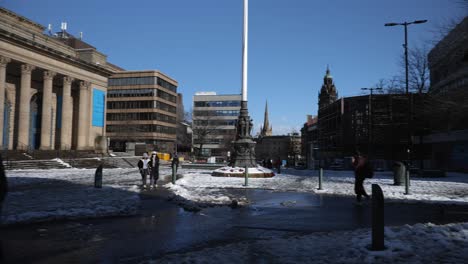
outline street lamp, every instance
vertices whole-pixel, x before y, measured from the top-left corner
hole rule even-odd
[[[411,102],[409,92],[408,68],[408,39],[407,26],[413,24],[422,24],[427,22],[427,20],[416,20],[412,22],[394,23],[386,23],[385,26],[404,26],[405,40],[404,47],[405,51],[404,56],[405,54],[405,84],[406,92],[408,103],[408,139],[407,154],[408,162],[409,164],[411,158],[410,155],[410,150],[412,143],[412,138],[410,126],[411,116]]]
[[[404,26],[405,38],[404,49],[405,47],[405,80],[406,92],[407,96],[409,94],[408,70],[408,47],[407,26],[413,24],[420,24],[425,23],[428,21],[426,20],[417,20],[412,22],[394,23],[386,23],[385,26]]]
[[[374,88],[361,88],[361,90],[368,90],[370,91],[369,102],[369,112],[368,129],[369,133],[368,138],[368,157],[370,160],[371,156],[372,140],[372,125],[373,127],[372,118],[372,99],[373,91],[376,90],[382,90],[382,88],[378,87]]]

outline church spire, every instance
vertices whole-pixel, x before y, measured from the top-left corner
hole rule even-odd
[[[266,102],[265,108],[264,119],[264,123],[262,128],[261,131],[260,135],[263,136],[271,136],[272,134],[272,128],[269,123],[268,107],[268,103]]]

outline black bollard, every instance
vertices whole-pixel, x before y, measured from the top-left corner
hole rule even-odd
[[[384,199],[382,190],[378,184],[372,184],[372,244],[371,249],[376,251],[380,251],[385,249],[384,242]]]
[[[176,178],[177,168],[175,163],[173,163],[172,166],[172,184],[175,184],[176,182]]]
[[[97,188],[102,188],[102,175],[103,165],[101,164],[96,170],[95,174],[95,178],[94,187]]]
[[[0,156],[0,218],[1,220],[2,210],[2,205],[5,198],[7,194],[8,190],[7,180],[6,175],[4,170],[3,161],[1,155]],[[0,238],[0,262],[2,262],[3,258],[3,244],[1,237]]]
[[[323,190],[322,186],[323,176],[323,168],[320,168],[319,173],[319,186],[318,190]]]

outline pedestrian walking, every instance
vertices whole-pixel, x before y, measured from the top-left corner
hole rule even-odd
[[[278,157],[276,161],[276,165],[275,163],[277,169],[277,173],[280,174],[281,174],[281,170],[282,162],[280,157]]]
[[[360,152],[355,152],[357,153],[353,156],[352,161],[354,167],[355,177],[355,184],[354,188],[356,196],[357,204],[361,204],[362,195],[368,199],[371,197],[366,193],[364,186],[363,186],[365,178],[369,175],[370,166],[369,162],[366,156],[359,153]]]
[[[139,170],[142,177],[142,184],[143,188],[146,188],[147,176],[149,173],[149,163],[148,154],[146,153],[144,153],[142,159],[139,160],[138,165]]]
[[[156,184],[157,186],[157,181],[159,177],[159,158],[156,151],[153,151],[151,155],[149,163],[150,175],[150,180],[151,188],[154,188]]]

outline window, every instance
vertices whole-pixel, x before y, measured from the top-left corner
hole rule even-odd
[[[149,77],[135,77],[115,78],[110,78],[108,81],[108,85],[111,86],[123,86],[128,85],[126,86],[135,85],[152,85],[156,84],[156,77],[151,76]]]
[[[239,107],[241,103],[240,101],[195,101],[194,104],[195,107]]]
[[[157,85],[161,86],[162,87],[170,90],[174,92],[177,92],[177,87],[174,85],[168,82],[163,79],[159,78],[157,78]]]

